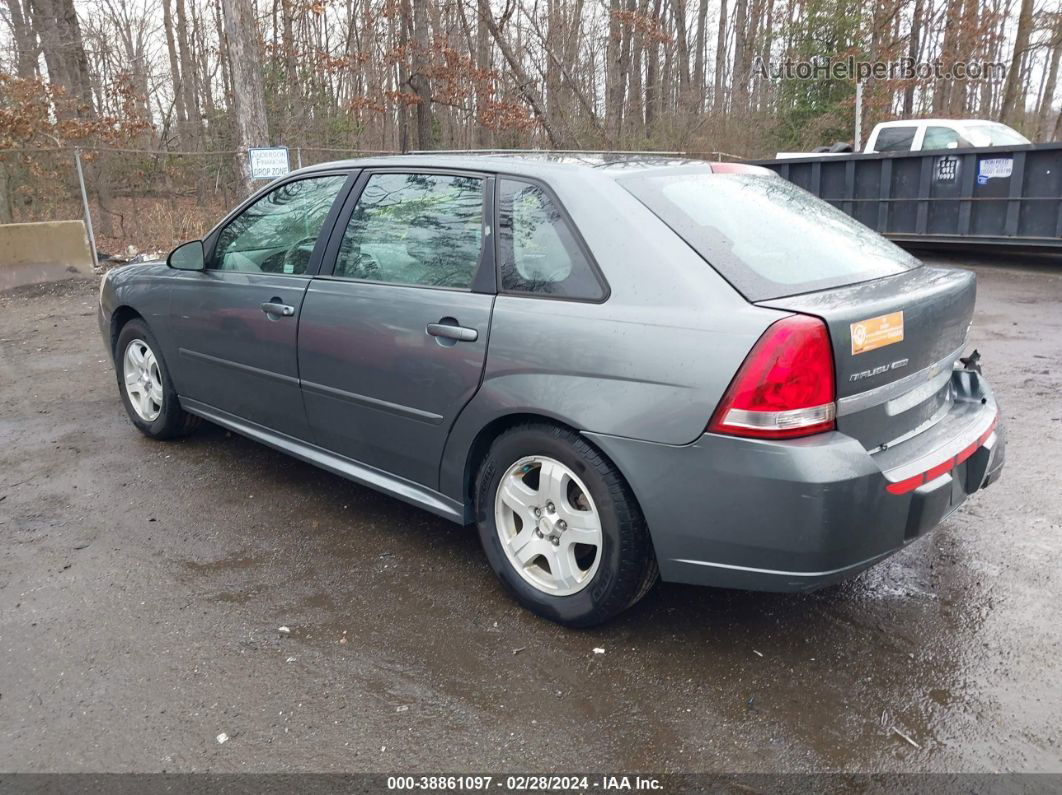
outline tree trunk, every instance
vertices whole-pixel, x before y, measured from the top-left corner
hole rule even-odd
[[[251,0],[221,0],[222,4],[232,86],[232,98],[238,145],[243,149],[269,145],[269,132],[266,118],[258,32]],[[245,153],[240,158],[242,190],[244,195],[251,193],[253,188],[249,159]]]
[[[918,61],[920,45],[920,40],[923,22],[923,0],[915,0],[908,46],[908,57],[913,63]],[[914,111],[915,82],[912,78],[904,88],[903,97],[903,117],[913,117]]]
[[[690,113],[692,105],[690,94],[690,60],[688,32],[686,17],[686,4],[689,0],[673,0],[673,13],[676,29],[679,78],[679,99],[678,103],[681,114],[685,117]]]
[[[736,0],[735,5],[733,65],[732,82],[732,95],[731,112],[742,112],[747,110],[748,98],[748,78],[749,72],[747,60],[748,14],[748,0]]]
[[[701,112],[705,109],[706,99],[706,32],[708,0],[701,0],[698,10],[697,22],[695,36],[694,75],[693,80],[693,87],[697,94],[695,105],[697,111]]]
[[[36,34],[32,27],[28,13],[28,9],[23,9],[18,0],[7,0],[16,53],[16,73],[19,78],[26,79],[31,79],[37,76],[37,61],[39,53]]]
[[[545,68],[545,91],[546,111],[552,125],[561,126],[563,115],[563,108],[561,92],[561,65],[556,57],[548,57],[552,53],[556,53],[558,49],[558,43],[563,39],[563,21],[561,11],[557,0],[547,0],[546,27],[543,37],[543,46],[547,53]],[[537,20],[533,23],[537,26]]]
[[[639,147],[645,138],[643,97],[644,95],[642,78],[643,72],[644,33],[639,27],[632,37],[629,55],[630,60],[629,81],[629,108],[627,116],[630,121],[631,133],[638,141]],[[649,11],[648,0],[644,0],[646,5],[637,9],[640,16],[645,17]]]
[[[631,62],[632,40],[634,25],[628,21],[620,27],[622,32],[618,60],[618,79],[616,87],[615,106],[619,112],[616,142],[622,149],[623,126],[626,115],[626,105]],[[625,18],[629,21],[637,10],[637,0],[626,0],[625,13],[629,15]]]
[[[964,5],[963,0],[947,0],[945,15],[945,28],[940,56],[940,60],[946,69],[953,68],[958,58],[958,53],[960,33],[960,22]],[[935,82],[933,92],[933,113],[940,115],[946,115],[950,106],[952,92],[955,87],[955,81],[940,79]]]
[[[715,71],[713,85],[713,108],[716,114],[722,114],[725,110],[725,97],[724,90],[727,60],[726,55],[727,11],[727,0],[720,0],[720,5],[715,58]]]
[[[280,56],[284,68],[285,84],[283,108],[286,112],[285,126],[301,117],[301,100],[294,26],[295,20],[295,13],[293,0],[280,0],[281,12],[281,51]]]
[[[417,148],[424,150],[434,149],[432,98],[428,73],[430,62],[427,10],[427,0],[411,0],[412,4],[413,45],[412,52],[412,68],[410,76],[410,85],[417,97],[416,115],[417,137]]]
[[[960,60],[972,61],[975,56],[978,42],[981,37],[977,28],[977,22],[980,9],[980,0],[966,0],[963,19],[960,28]],[[971,109],[971,97],[973,85],[965,81],[956,81],[952,88],[949,105],[949,115],[960,116],[967,114]]]
[[[71,93],[80,100],[79,116],[93,120],[97,118],[87,56],[77,15],[72,0],[56,0],[59,13],[59,27],[68,63]]]
[[[171,73],[171,83],[173,87],[174,101],[175,127],[178,144],[182,148],[186,145],[184,141],[184,129],[187,119],[184,97],[184,91],[178,58],[175,34],[170,6],[170,0],[162,0],[163,24]]]
[[[619,13],[621,9],[621,0],[609,0],[608,38],[606,48],[606,93],[605,114],[610,148],[617,147],[622,125],[622,103],[625,87],[621,81],[622,43],[622,35]]]
[[[185,0],[176,0],[176,40],[180,65],[181,79],[186,118],[187,134],[185,138],[190,146],[197,150],[201,148],[202,124],[202,115],[198,98],[197,83],[197,70],[189,39],[185,6]]]
[[[28,6],[30,13],[33,27],[39,37],[49,80],[70,90],[73,82],[68,70],[63,37],[59,29],[58,15],[55,5],[58,0],[29,0]],[[57,117],[61,119],[77,115],[69,107],[60,106],[55,108]]]
[[[98,118],[88,66],[88,61],[80,26],[72,0],[31,0],[30,6],[33,24],[39,35],[51,82],[62,86],[74,102],[73,108],[63,104],[55,108],[56,118],[94,122]],[[113,237],[113,226],[109,172],[97,158],[87,159],[85,171],[89,182],[95,189],[99,211],[96,226],[100,237]]]
[[[1060,65],[1062,65],[1062,13],[1059,13],[1056,17],[1053,43],[1049,62],[1047,66],[1046,81],[1038,110],[1038,117],[1037,132],[1039,140],[1048,141],[1051,130],[1051,114]]]
[[[487,23],[484,19],[482,7],[477,12],[475,50],[476,66],[478,72],[476,84],[476,111],[474,133],[477,147],[489,147],[493,144],[491,132],[483,122],[483,117],[491,98],[489,73],[491,69],[490,34]]]
[[[1022,82],[1022,64],[1029,45],[1030,34],[1033,26],[1033,0],[1021,0],[1015,43],[1005,81],[999,119],[1006,122],[1014,122],[1024,114],[1024,97],[1019,96]]]
[[[651,138],[655,133],[657,110],[659,99],[659,55],[660,45],[657,37],[653,34],[650,38],[650,43],[646,50],[645,112],[645,123],[646,135]],[[662,0],[653,0],[653,8],[652,17],[654,24],[662,26],[661,14],[662,8]]]

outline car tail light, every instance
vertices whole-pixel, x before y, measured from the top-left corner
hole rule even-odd
[[[826,326],[821,319],[803,315],[794,315],[775,322],[765,331],[746,358],[716,410],[707,428],[710,432],[749,437],[777,439],[804,436],[834,429],[836,411],[833,355]]]

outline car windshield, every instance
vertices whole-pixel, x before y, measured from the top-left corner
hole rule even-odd
[[[917,259],[846,214],[791,183],[773,175],[747,174],[701,174],[648,175],[620,180],[621,184],[660,218],[750,301],[760,301],[865,281],[910,270],[921,265]]]
[[[1030,144],[1029,140],[1008,126],[996,123],[969,124],[965,129],[967,139],[976,146],[1004,146]]]

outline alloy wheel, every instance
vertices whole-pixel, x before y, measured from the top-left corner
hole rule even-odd
[[[140,419],[149,423],[154,422],[161,412],[163,401],[163,389],[160,369],[155,355],[146,342],[140,339],[133,339],[126,347],[123,359],[123,375],[124,387],[131,406]]]
[[[528,456],[520,459],[509,468],[500,480],[495,499],[495,521],[501,544],[510,563],[523,579],[538,590],[553,596],[567,596],[580,592],[592,579],[601,560],[603,539],[600,516],[587,487],[569,467],[554,459],[542,456]]]

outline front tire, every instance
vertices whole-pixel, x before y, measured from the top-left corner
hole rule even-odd
[[[614,466],[578,434],[556,426],[528,422],[504,432],[493,443],[477,474],[475,502],[478,531],[489,562],[506,589],[526,608],[550,620],[572,627],[587,627],[609,620],[645,595],[658,578],[657,567],[645,521],[629,487]]]
[[[199,418],[189,414],[180,407],[179,400],[170,378],[157,341],[145,323],[138,318],[123,325],[115,347],[115,368],[119,390],[123,405],[133,425],[147,436],[157,439],[168,439],[187,435],[199,425]]]

